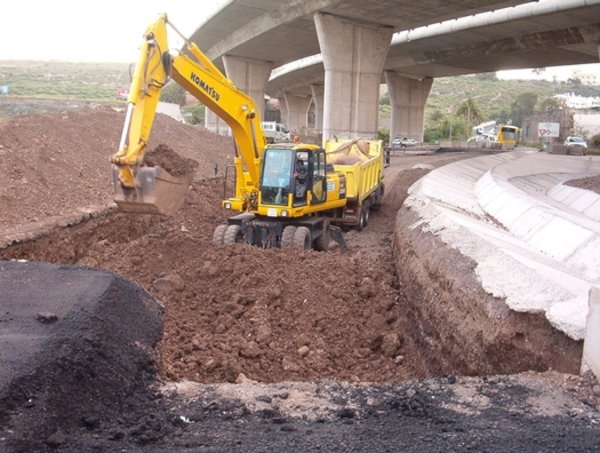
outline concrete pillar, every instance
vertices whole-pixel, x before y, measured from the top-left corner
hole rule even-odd
[[[324,87],[319,85],[311,85],[312,101],[315,106],[315,128],[317,132],[322,132],[323,124],[323,105],[324,91]]]
[[[243,91],[253,99],[257,109],[263,119],[264,113],[265,103],[264,99],[266,86],[273,66],[273,62],[268,62],[226,55],[222,57],[227,77],[233,81],[237,88]]]
[[[213,111],[206,107],[205,108],[205,125],[204,123],[206,129],[219,135],[232,136],[231,130],[225,121],[218,117]]]
[[[584,342],[582,366],[582,372],[586,371],[590,368],[600,383],[600,286],[592,286],[589,292],[589,309],[587,319],[586,333]]]
[[[424,117],[425,105],[433,82],[433,78],[426,78],[419,80],[404,77],[392,71],[385,71],[385,79],[388,87],[392,109],[390,132],[390,139],[397,137],[405,137],[413,138],[419,142],[423,142],[424,126]]]
[[[287,104],[285,98],[283,94],[282,94],[278,97],[280,112],[280,122],[287,126],[288,116],[288,111]]]
[[[325,140],[333,136],[344,137],[375,137],[377,133],[379,94],[379,86],[382,68],[389,48],[393,32],[393,28],[376,25],[358,24],[336,16],[320,13],[316,13],[314,19],[324,64],[325,74],[323,117],[323,139]]]
[[[300,96],[284,92],[284,96],[287,109],[287,116],[286,121],[282,121],[292,133],[295,132],[300,133],[307,125],[307,112],[312,99],[311,96]]]

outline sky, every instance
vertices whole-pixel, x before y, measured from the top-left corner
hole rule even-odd
[[[170,20],[185,36],[189,36],[217,9],[230,0],[101,0],[97,1],[73,0],[10,0],[2,5],[2,23],[0,27],[0,60],[52,60],[108,62],[133,62],[137,60],[139,47],[145,29],[161,13],[167,13]],[[548,68],[538,76],[530,70],[500,71],[497,77],[505,79],[528,79],[565,80],[569,78],[574,67],[586,73],[600,73],[600,64]],[[179,49],[183,44],[174,32],[168,36],[171,49]]]
[[[216,8],[227,0],[100,0],[94,1],[78,0],[12,0],[3,3],[1,11],[2,22],[0,26],[0,60],[65,60],[69,61],[132,62],[136,60],[138,55],[137,50],[142,40],[143,34],[149,24],[153,22],[160,13],[167,13],[170,21],[186,36],[190,36],[199,24],[205,21]],[[181,48],[181,41],[172,32],[169,36],[169,44],[171,48]]]

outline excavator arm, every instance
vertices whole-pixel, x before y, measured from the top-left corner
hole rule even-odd
[[[187,184],[160,172],[143,168],[144,158],[162,89],[171,78],[213,111],[229,125],[232,130],[236,147],[236,196],[229,201],[235,210],[255,209],[258,190],[262,155],[266,142],[262,132],[260,116],[252,99],[236,87],[202,52],[195,44],[186,40],[186,49],[189,54],[172,55],[168,49],[167,24],[181,36],[178,30],[168,21],[167,16],[163,14],[146,30],[131,84],[125,122],[118,150],[110,159],[116,167],[115,187],[117,195],[115,199],[122,209],[136,212],[169,213],[173,211],[171,204],[176,204],[183,195],[168,189],[168,185],[187,189]],[[163,201],[156,199],[166,194]]]

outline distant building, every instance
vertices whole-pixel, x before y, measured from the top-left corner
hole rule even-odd
[[[546,141],[557,143],[561,143],[565,140],[567,136],[572,135],[574,127],[573,114],[568,108],[564,110],[556,110],[552,112],[536,114],[523,119],[521,131],[521,140],[524,142],[539,143]],[[559,123],[559,137],[549,139],[538,135],[539,125],[541,123]]]
[[[600,133],[600,111],[594,110],[581,110],[574,114],[575,132],[576,135],[581,135],[589,139],[593,136]]]
[[[573,94],[574,93],[568,93],[564,94],[559,94],[554,96],[554,98],[564,101],[567,106],[572,109],[589,109],[600,106],[600,98],[594,97],[585,97]]]
[[[579,79],[583,85],[600,85],[600,78],[597,74],[593,73],[584,73],[579,70],[573,70],[571,78],[575,79]]]

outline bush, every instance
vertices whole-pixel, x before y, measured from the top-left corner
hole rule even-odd
[[[389,129],[385,128],[378,130],[377,135],[378,140],[382,140],[384,144],[390,144],[390,133]]]
[[[592,137],[589,144],[595,147],[600,147],[600,133],[593,136]]]

